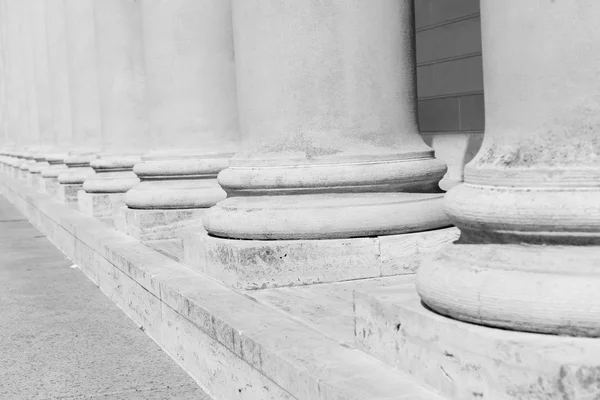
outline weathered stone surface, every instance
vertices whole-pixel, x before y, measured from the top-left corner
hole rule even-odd
[[[113,226],[115,215],[119,212],[119,208],[123,206],[123,193],[88,193],[83,190],[77,192],[78,198],[78,207],[79,211],[85,214],[99,219]]]
[[[183,241],[183,259],[185,263],[198,270],[238,289],[261,289],[269,287],[289,286],[379,277],[387,275],[410,274],[415,272],[425,256],[456,239],[458,235],[456,228],[447,228],[425,232],[365,238],[318,240],[279,240],[275,241],[243,240],[234,241],[213,237],[201,230],[185,235]]]
[[[290,317],[279,315],[275,318],[271,307],[262,305],[242,294],[161,255],[134,239],[107,227],[98,221],[73,211],[66,206],[24,187],[16,181],[3,178],[0,182],[0,192],[8,198],[44,233],[62,250],[68,253],[82,268],[102,288],[113,295],[130,316],[142,324],[147,324],[149,334],[155,335],[155,323],[160,323],[161,329],[170,332],[154,338],[164,348],[205,387],[211,386],[224,397],[231,396],[231,387],[236,388],[235,398],[253,400],[260,398],[289,398],[316,400],[367,399],[380,400],[389,399],[440,400],[438,395],[422,387],[406,376],[391,370],[372,358],[345,346]],[[161,317],[154,317],[155,300],[160,300],[162,311]],[[184,361],[178,355],[182,352],[191,357]],[[229,370],[235,373],[222,373]]]
[[[123,208],[126,218],[126,233],[141,241],[155,240],[160,239],[171,239],[181,237],[181,231],[191,228],[198,227],[202,227],[202,219],[207,209],[186,209],[164,210],[150,210],[132,209],[128,207]]]
[[[232,250],[236,248],[235,239],[268,240],[341,239],[379,236],[435,229],[450,226],[441,206],[442,195],[438,183],[446,171],[446,165],[435,158],[433,150],[423,142],[418,130],[414,41],[414,9],[412,1],[342,2],[329,3],[308,1],[301,4],[268,0],[232,1],[236,70],[240,124],[245,146],[229,161],[229,167],[219,173],[218,181],[229,197],[207,212],[205,228],[211,235],[231,239]],[[362,29],[347,29],[351,24]]]
[[[486,134],[480,150],[464,171],[464,184],[452,188],[446,196],[444,205],[447,215],[461,231],[460,243],[450,246],[419,269],[417,283],[418,292],[427,306],[452,318],[511,330],[575,336],[600,337],[600,189],[600,144],[597,133],[600,129],[600,82],[597,78],[600,62],[598,51],[590,51],[600,40],[600,28],[594,16],[600,12],[600,2],[585,0],[577,3],[552,1],[528,3],[517,0],[481,2],[482,40],[484,50]]]
[[[78,200],[78,191],[82,189],[82,184],[59,184],[56,195],[58,199],[66,204],[77,206]]]
[[[359,348],[401,371],[406,372],[453,399],[540,399],[594,399],[600,397],[600,339],[580,338],[519,332],[496,329],[457,321],[440,315],[423,306],[413,284],[403,284],[389,287],[355,292],[356,337]]]
[[[42,177],[44,189],[44,192],[52,196],[56,196],[57,194],[59,184],[58,183],[58,179],[55,177]]]

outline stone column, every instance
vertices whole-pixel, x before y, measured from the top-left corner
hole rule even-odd
[[[64,0],[67,52],[67,64],[69,76],[69,90],[71,101],[71,108],[73,131],[73,150],[64,163],[70,168],[58,176],[58,198],[70,204],[77,203],[77,193],[82,186],[86,178],[94,174],[94,170],[90,166],[90,162],[96,158],[101,146],[101,126],[97,70],[96,41],[94,29],[94,11],[93,0]]]
[[[33,52],[33,32],[35,28],[31,15],[34,4],[33,0],[23,0],[14,5],[19,14],[18,18],[20,22],[21,27],[19,40],[20,44],[18,50],[21,61],[21,69],[18,73],[21,78],[20,87],[24,101],[23,108],[23,126],[25,130],[22,133],[23,161],[17,167],[16,176],[27,179],[28,171],[29,167],[36,163],[34,156],[40,147],[40,131],[38,121],[38,111],[36,95],[35,78]]]
[[[40,147],[38,151],[34,153],[34,158],[37,164],[30,165],[28,179],[29,183],[35,187],[39,187],[41,183],[41,171],[49,166],[47,159],[54,152],[54,134],[52,110],[52,102],[50,81],[51,79],[49,65],[48,45],[47,36],[47,17],[46,8],[51,4],[43,0],[33,0],[33,4],[30,15],[33,30],[32,37],[35,82],[38,116],[38,123],[40,134]]]
[[[67,167],[64,161],[73,149],[73,136],[71,110],[71,100],[69,90],[69,79],[67,63],[65,22],[65,16],[63,0],[47,0],[46,6],[48,55],[48,60],[50,76],[50,87],[52,118],[52,125],[54,133],[54,144],[51,154],[46,158],[50,165],[40,173],[44,181],[44,189],[48,194],[56,195],[58,187],[58,176],[61,172],[66,171]]]
[[[148,0],[141,2],[142,10],[145,63],[147,76],[147,90],[150,124],[156,150],[143,154],[142,161],[133,168],[142,182],[126,194],[128,232],[141,239],[176,240],[180,229],[190,225],[201,226],[200,219],[206,209],[227,196],[216,181],[217,173],[227,167],[229,158],[236,152],[239,137],[230,0],[177,0],[166,2]]]
[[[34,130],[30,130],[33,111],[31,107],[31,99],[29,87],[31,82],[27,72],[30,70],[27,60],[28,49],[26,22],[27,6],[26,2],[13,1],[7,0],[4,5],[6,24],[6,52],[8,64],[8,116],[8,125],[13,144],[12,158],[8,164],[10,175],[14,177],[20,176],[20,167],[27,159],[31,145],[30,134]]]
[[[599,337],[600,333],[600,60],[600,4],[595,0],[538,2],[485,0],[481,4],[484,57],[486,132],[482,149],[465,170],[465,183],[448,192],[444,208],[461,231],[461,240],[446,248],[432,261],[420,268],[418,275],[418,291],[424,303],[437,312],[460,320],[507,329],[554,334]]]
[[[102,128],[102,148],[98,158],[90,163],[97,173],[86,179],[83,185],[83,190],[78,193],[79,210],[107,221],[113,221],[113,210],[119,209],[123,204],[122,198],[124,193],[140,181],[132,170],[143,152],[151,147],[147,131],[147,118],[145,106],[145,75],[143,65],[143,50],[141,27],[140,2],[135,0],[94,0],[95,31],[98,66],[98,81]]]
[[[240,123],[244,148],[231,159],[230,166],[219,174],[219,181],[229,197],[209,210],[204,226],[211,235],[234,240],[220,240],[218,247],[238,248],[243,244],[237,239],[253,239],[242,246],[256,246],[255,250],[278,255],[256,271],[262,278],[250,277],[249,267],[227,266],[229,274],[238,267],[251,287],[379,276],[382,272],[377,257],[379,242],[368,238],[436,229],[450,225],[440,205],[444,195],[437,185],[447,169],[420,137],[417,124],[413,2],[409,0],[330,2],[311,0],[284,2],[276,0],[233,0],[233,16]],[[293,265],[276,266],[279,258],[296,258]],[[232,250],[210,251],[209,255],[230,254]],[[206,264],[229,264],[217,258]],[[347,264],[361,258],[358,266]],[[252,259],[251,251],[245,248],[246,255]]]

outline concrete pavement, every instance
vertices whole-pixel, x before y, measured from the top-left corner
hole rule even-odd
[[[210,400],[209,396],[167,355],[130,320],[91,282],[77,268],[38,231],[4,198],[0,197],[0,400],[18,399],[37,400],[58,399],[131,400],[188,399]]]

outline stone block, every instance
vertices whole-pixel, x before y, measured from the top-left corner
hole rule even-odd
[[[422,258],[446,243],[450,243],[458,238],[458,230],[452,227],[432,231],[367,238],[333,239],[329,240],[232,240],[213,237],[199,231],[184,236],[183,251],[183,259],[186,264],[233,287],[244,290],[263,289],[269,287],[291,286],[379,277],[383,276],[414,273],[420,264]]]
[[[33,188],[36,190],[41,190],[42,185],[43,183],[43,179],[39,173],[34,173],[36,174],[29,173],[28,178],[28,184]]]
[[[381,276],[401,275],[414,273],[419,267],[423,259],[436,252],[441,246],[456,241],[460,235],[460,231],[454,227],[437,230],[379,237]]]
[[[51,196],[57,196],[58,188],[59,185],[58,180],[56,177],[42,177],[43,192]]]
[[[56,195],[59,200],[66,204],[71,205],[77,205],[78,201],[78,197],[77,192],[82,188],[82,184],[59,184]]]
[[[169,257],[179,260],[183,259],[183,252],[182,235],[190,229],[203,231],[202,219],[206,211],[204,208],[196,209],[133,209],[125,206],[121,209],[123,216],[123,228],[117,227],[119,229]]]
[[[600,339],[571,337],[528,333],[497,329],[462,322],[439,315],[423,306],[413,284],[406,284],[365,291],[355,291],[355,328],[357,347],[401,371],[409,373],[415,378],[452,399],[540,399],[594,399],[600,397]]]
[[[119,208],[123,206],[123,193],[88,193],[81,189],[78,193],[78,207],[79,211],[87,215],[92,216],[106,223],[110,226],[114,226],[114,218]]]
[[[203,387],[216,398],[248,400],[262,399],[269,400],[291,400],[295,398],[205,333],[195,325],[169,307],[163,304],[162,343],[166,352],[193,377],[202,383]]]

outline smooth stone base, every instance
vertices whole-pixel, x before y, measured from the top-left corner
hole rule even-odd
[[[56,196],[58,191],[58,185],[59,187],[58,179],[55,177],[42,177],[43,191],[43,192],[48,194],[51,196]]]
[[[404,234],[453,226],[443,210],[444,193],[412,193],[408,192],[368,193],[330,193],[291,195],[277,195],[230,197],[210,208],[204,221],[204,226],[212,235],[225,238],[259,240],[312,240],[358,238]]]
[[[417,289],[425,304],[439,313],[460,320],[490,326],[520,331],[577,336],[600,337],[600,246],[521,245],[517,244],[476,244],[456,243],[445,247],[421,267],[417,275]]]
[[[315,240],[279,240],[275,241],[253,240],[236,240],[213,237],[201,230],[191,232],[184,237],[183,261],[192,267],[235,288],[247,290],[286,286],[302,285],[414,273],[426,256],[437,251],[440,247],[457,239],[459,235],[458,229],[452,227],[437,230],[414,233],[366,238]]]
[[[160,252],[169,256],[177,260],[181,260],[183,256],[183,251],[182,236],[186,230],[201,228],[203,231],[202,219],[205,214],[207,209],[178,209],[148,210],[132,209],[127,207],[123,207],[121,212],[125,215],[124,232],[139,240]]]
[[[66,204],[71,205],[77,205],[78,201],[78,191],[82,189],[82,184],[59,184],[56,195],[59,200]]]
[[[78,207],[79,211],[87,215],[92,216],[106,223],[110,226],[114,226],[114,220],[119,208],[123,206],[123,193],[88,193],[81,189],[78,193]]]
[[[413,284],[406,284],[365,291],[355,291],[355,328],[357,344],[359,348],[401,371],[410,373],[419,381],[424,382],[448,397],[456,400],[477,399],[525,399],[532,400],[593,399],[600,398],[600,339],[578,338],[500,330],[457,321],[440,315],[423,306]]]

